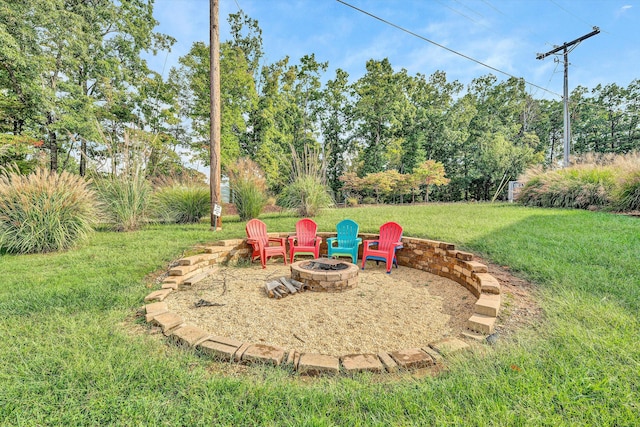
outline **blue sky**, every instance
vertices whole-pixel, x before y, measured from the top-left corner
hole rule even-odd
[[[640,76],[640,1],[629,0],[344,0],[350,4],[449,48],[556,93],[561,94],[563,85],[562,64],[555,61],[553,56],[538,61],[535,56],[591,32],[593,26],[598,26],[602,32],[584,41],[569,54],[569,90],[580,84],[591,89],[598,84],[616,83],[624,87]],[[288,55],[294,64],[304,55],[314,53],[317,60],[330,62],[326,79],[333,77],[338,67],[350,73],[351,82],[364,75],[366,60],[388,58],[396,70],[404,68],[412,75],[418,73],[429,75],[438,70],[445,71],[449,80],[457,80],[466,85],[474,78],[492,73],[502,80],[508,77],[383,23],[334,0],[220,0],[221,41],[229,38],[228,14],[241,10],[258,21],[263,31],[264,63],[272,63]],[[176,37],[177,42],[170,53],[163,53],[149,60],[151,67],[166,77],[169,67],[176,65],[179,57],[187,53],[192,42],[209,40],[209,0],[155,0],[154,14],[160,24],[155,30]],[[536,97],[556,97],[538,88],[530,87],[530,92]]]

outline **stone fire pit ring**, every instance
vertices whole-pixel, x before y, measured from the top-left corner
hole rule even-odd
[[[358,283],[358,275],[359,269],[357,265],[344,261],[338,261],[326,258],[320,258],[316,260],[304,260],[293,263],[290,267],[291,273],[291,278],[299,281],[305,284],[310,291],[319,292],[341,292],[356,287]],[[332,269],[328,270],[314,269],[309,266],[315,263],[339,264],[342,269]]]

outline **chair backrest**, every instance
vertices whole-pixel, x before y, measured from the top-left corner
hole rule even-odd
[[[341,247],[352,247],[356,246],[356,240],[358,235],[359,229],[359,225],[354,221],[349,219],[345,219],[340,222],[336,225],[338,246]]]
[[[265,246],[268,242],[268,237],[266,229],[266,224],[258,219],[252,219],[248,221],[245,229],[247,234],[248,238],[258,240],[262,242]]]
[[[315,240],[317,231],[317,224],[311,219],[306,218],[299,220],[296,224],[296,229],[297,245],[302,246],[312,246],[315,244]]]
[[[391,246],[400,241],[402,237],[403,230],[401,226],[394,222],[387,222],[380,227],[378,250],[387,250]]]

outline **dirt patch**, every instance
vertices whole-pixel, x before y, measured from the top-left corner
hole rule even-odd
[[[467,289],[453,281],[425,272],[401,266],[387,275],[383,264],[368,262],[365,270],[359,272],[359,283],[356,288],[340,293],[305,292],[277,300],[268,298],[264,291],[264,283],[290,274],[289,267],[271,261],[265,270],[258,265],[239,268],[223,267],[213,276],[187,290],[171,293],[165,301],[170,311],[182,316],[187,323],[195,325],[213,334],[235,338],[243,341],[257,343],[262,342],[298,351],[338,355],[354,353],[372,353],[424,346],[447,336],[459,336],[472,313],[476,299]],[[197,303],[201,300],[214,304],[210,306]]]
[[[501,310],[498,317],[498,322],[496,326],[496,330],[500,336],[507,337],[511,335],[518,329],[525,326],[532,326],[540,323],[543,316],[543,311],[535,298],[534,294],[535,290],[533,285],[525,280],[511,274],[508,267],[496,265],[476,256],[474,259],[488,266],[488,272],[494,276],[501,283],[502,301]]]

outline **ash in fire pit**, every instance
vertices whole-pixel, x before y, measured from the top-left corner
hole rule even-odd
[[[307,263],[301,265],[302,268],[310,270],[335,271],[347,269],[348,265],[345,263],[334,259],[322,258],[318,258]]]
[[[359,269],[357,265],[343,261],[325,258],[320,258],[312,260],[305,260],[296,262],[291,265],[291,278],[304,283],[308,290],[318,292],[340,292],[356,287],[358,282],[358,273]]]

